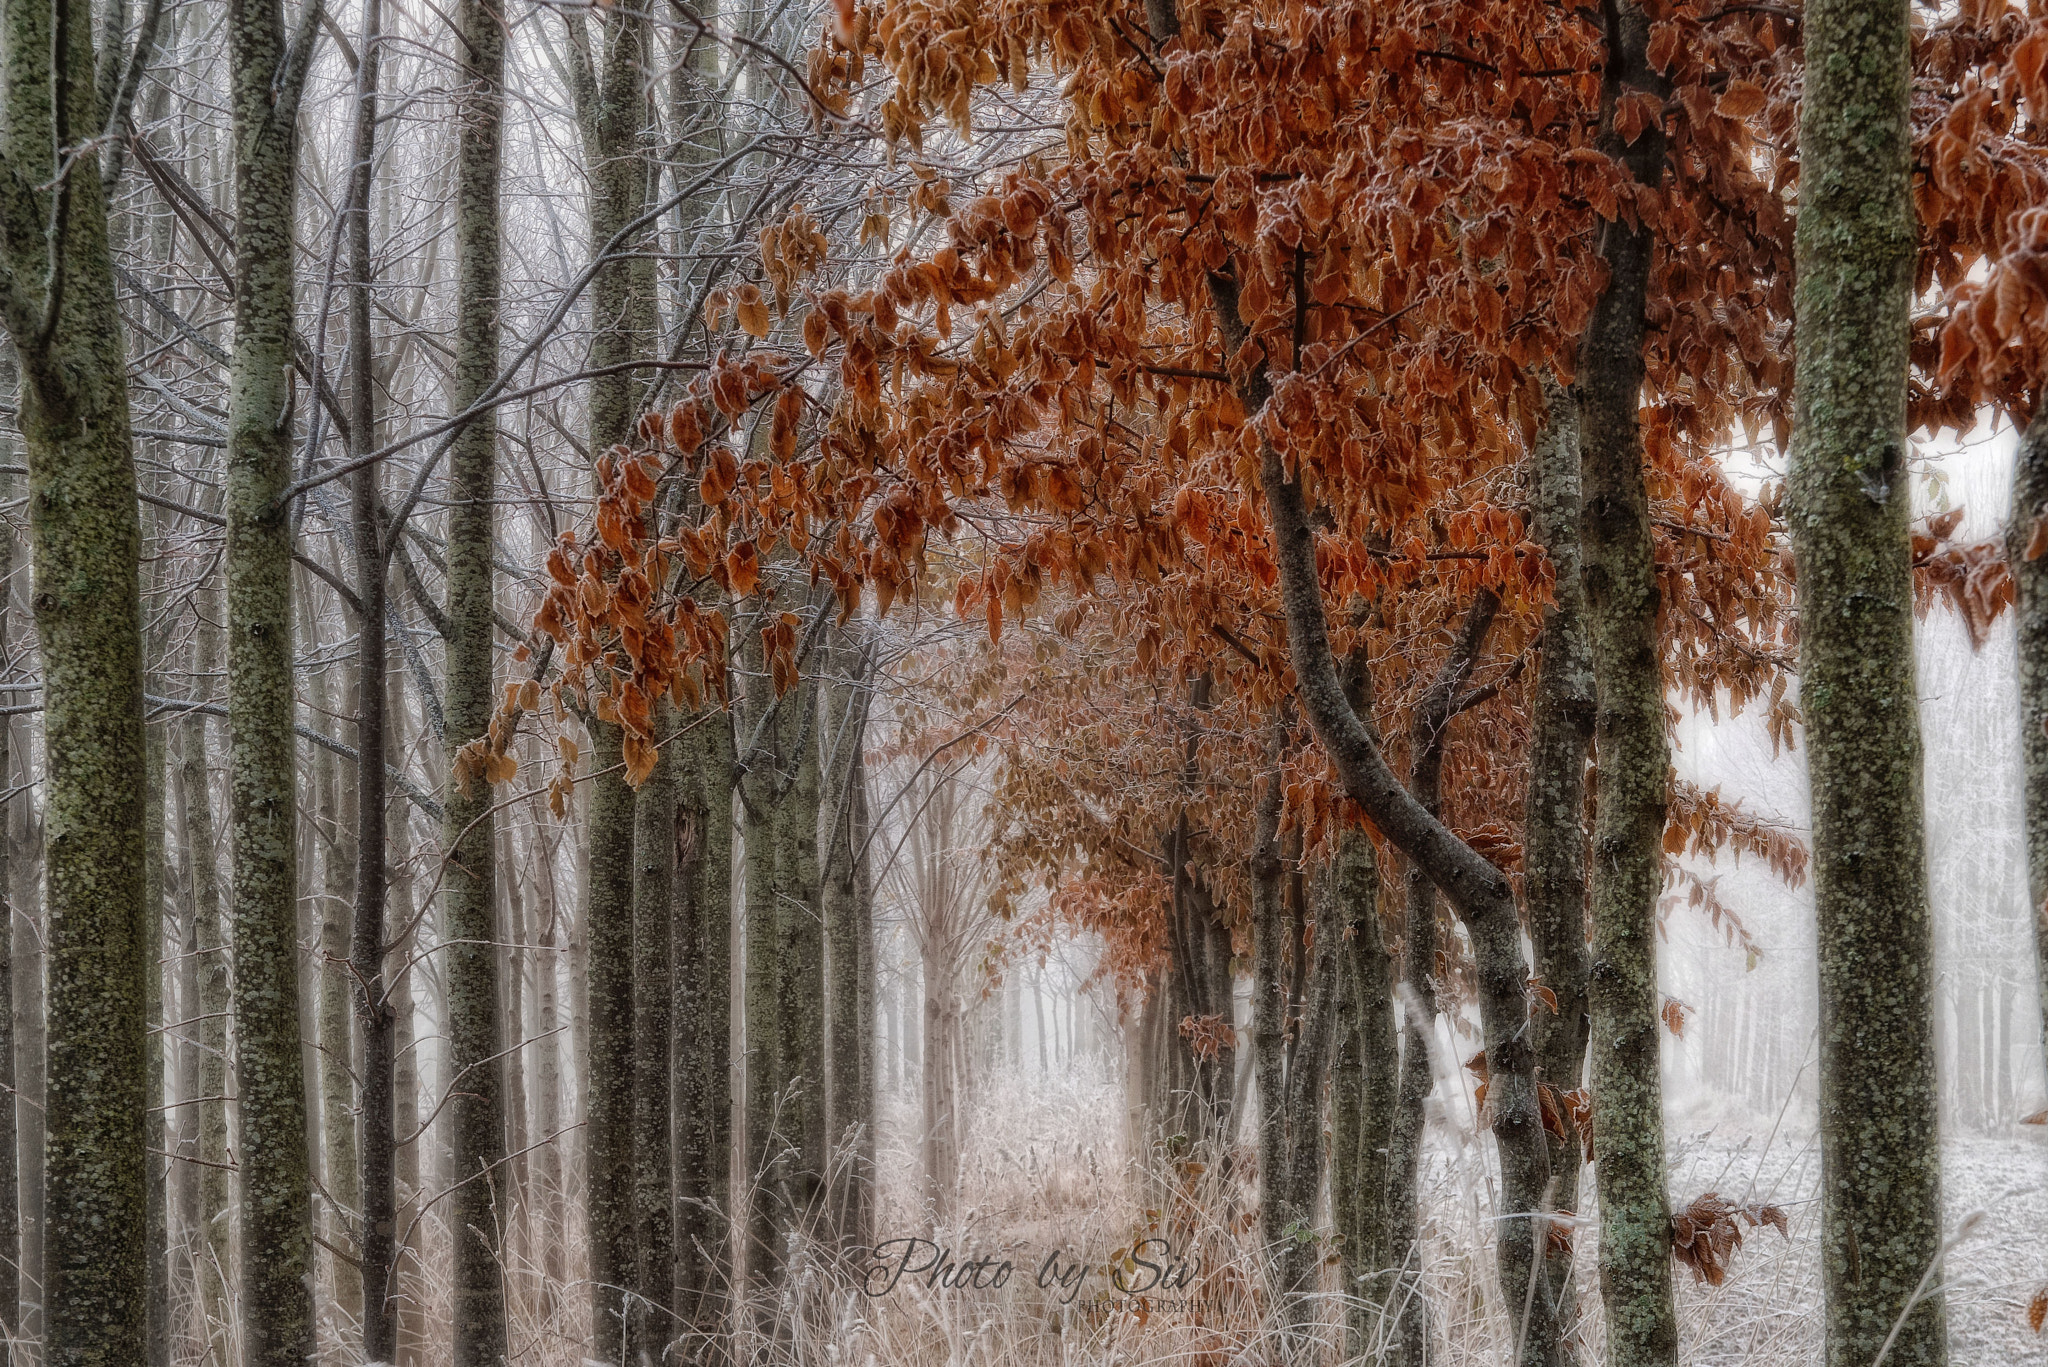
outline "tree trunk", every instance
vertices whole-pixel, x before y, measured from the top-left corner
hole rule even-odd
[[[726,715],[700,718],[679,745],[674,983],[675,1039],[673,1093],[677,1156],[675,1233],[679,1289],[678,1312],[684,1324],[702,1333],[715,1326],[720,1307],[719,1287],[734,1254],[728,1218],[732,1132],[731,1048],[732,830],[732,729]]]
[[[1945,1302],[1939,1269],[1942,1217],[1933,1009],[1934,961],[1924,842],[1921,740],[1913,652],[1907,416],[1909,318],[1916,241],[1912,199],[1908,5],[1817,0],[1804,9],[1807,83],[1800,124],[1801,202],[1796,234],[1798,371],[1787,509],[1800,593],[1801,697],[1808,732],[1820,989],[1822,1264],[1829,1367],[1865,1367],[1890,1341],[1890,1367],[1946,1362]]]
[[[799,1239],[792,1252],[808,1249],[810,1235],[817,1230],[829,1157],[826,1085],[825,947],[822,918],[822,884],[818,854],[821,781],[818,687],[804,678],[783,697],[777,728],[788,740],[777,752],[788,773],[775,804],[777,998],[781,1014],[777,1079],[780,1096],[778,1127],[787,1152],[783,1197],[790,1232]]]
[[[1596,702],[1579,544],[1581,474],[1576,399],[1546,378],[1548,417],[1530,456],[1529,500],[1532,535],[1544,548],[1552,568],[1554,605],[1545,613],[1539,670],[1532,707],[1528,792],[1524,815],[1524,890],[1537,978],[1555,997],[1555,1009],[1533,1009],[1531,1023],[1538,1084],[1560,1094],[1578,1088],[1587,1046],[1586,767],[1594,726]],[[1550,1138],[1550,1172],[1556,1185],[1553,1208],[1568,1213],[1576,1211],[1582,1146],[1568,1106],[1556,1105],[1565,1134]],[[1559,1327],[1569,1336],[1574,1317],[1569,1246],[1548,1258]]]
[[[321,1139],[326,1215],[322,1222],[333,1286],[336,1334],[362,1324],[364,1286],[360,1266],[347,1260],[358,1244],[351,1225],[363,1202],[356,1137],[356,1065],[353,1055],[354,976],[350,961],[350,910],[356,899],[357,776],[339,774],[339,758],[322,749],[313,757],[314,790],[320,830],[324,833],[320,903],[320,956],[318,1022]],[[323,678],[314,686],[314,704],[330,714],[359,715],[361,687],[357,680],[345,681],[337,708]]]
[[[2041,1040],[2048,1047],[2048,556],[2027,557],[2037,522],[2048,517],[2048,404],[2037,404],[2036,414],[2019,441],[2015,459],[2012,519],[2006,537],[2007,560],[2016,583],[2017,653],[2021,714],[2019,735],[2024,774],[2023,824],[2036,955],[2036,987]]]
[[[826,1100],[825,1135],[829,1146],[851,1146],[845,1167],[835,1166],[832,1230],[843,1253],[865,1244],[872,1172],[863,1160],[872,1120],[872,952],[865,915],[864,749],[869,702],[868,655],[863,638],[836,632],[836,647],[826,669],[832,680],[823,686],[819,731],[826,777],[822,801],[826,857],[822,904],[828,972],[827,986],[830,1084]]]
[[[636,1251],[635,1297],[628,1323],[628,1357],[645,1367],[660,1363],[673,1334],[674,1269],[671,1035],[674,910],[677,745],[660,745],[654,767],[636,792],[633,901],[634,1101],[634,1156]],[[677,718],[673,705],[664,699],[653,710],[656,741],[675,733]]]
[[[1348,823],[1336,836],[1333,912],[1339,920],[1320,933],[1342,933],[1340,989],[1331,1105],[1332,1209],[1344,1264],[1351,1354],[1361,1354],[1381,1339],[1394,1281],[1389,1275],[1390,1159],[1398,1074],[1398,1036],[1394,1019],[1390,960],[1384,942],[1379,911],[1380,874],[1369,834]]]
[[[1600,1213],[1599,1261],[1611,1367],[1675,1363],[1677,1346],[1663,1124],[1655,937],[1669,771],[1657,629],[1659,598],[1638,411],[1643,379],[1644,313],[1654,242],[1649,226],[1610,222],[1601,241],[1610,274],[1581,345],[1579,366],[1585,599],[1597,691],[1597,807],[1594,837],[1593,944],[1589,989],[1594,1142]],[[1633,90],[1663,97],[1665,85],[1646,63],[1649,17],[1630,0],[1614,0],[1606,12],[1608,62],[1603,91],[1602,147],[1648,186],[1662,181],[1665,151],[1661,123],[1655,122],[1628,145],[1614,129],[1615,103]]]
[[[356,1075],[360,1079],[358,1177],[353,1184],[361,1215],[355,1243],[360,1263],[351,1275],[361,1304],[360,1341],[365,1363],[392,1363],[397,1355],[394,1272],[396,1228],[394,1077],[396,1066],[396,1025],[388,992],[385,935],[388,890],[386,874],[386,591],[388,561],[379,511],[378,468],[372,464],[351,475],[351,528],[357,632],[356,763],[353,844],[355,860],[352,919],[345,943],[334,946],[335,972],[346,974],[350,1009],[359,1043]],[[382,43],[380,0],[366,0],[358,46],[353,153],[346,202],[350,286],[347,295],[350,454],[359,460],[371,453],[380,439],[374,339],[371,326],[372,253],[369,209],[373,192]]]
[[[633,938],[634,796],[620,774],[595,780],[587,826],[591,866],[587,935],[589,1014],[586,1161],[595,1358],[620,1362],[626,1330],[624,1292],[633,1284],[638,1264],[633,1188]],[[571,82],[590,171],[589,233],[593,252],[601,250],[644,209],[651,25],[646,11],[622,7],[606,12],[598,24],[600,58],[590,59],[590,30],[580,15],[569,20],[577,67]],[[625,366],[651,355],[655,304],[654,261],[645,255],[604,263],[591,280],[591,370]],[[631,438],[645,388],[643,377],[624,369],[592,379],[588,399],[588,447],[593,456]],[[591,718],[593,762],[600,771],[621,763],[622,738],[615,725]]]
[[[626,1291],[636,1272],[632,1147],[634,1107],[632,946],[633,924],[634,792],[624,781],[619,727],[590,720],[593,779],[587,825],[590,871],[585,930],[588,990],[588,1037],[585,1176],[595,1359],[609,1363],[622,1361]]]
[[[47,922],[47,1224],[43,1271],[44,1360],[52,1367],[138,1367],[146,1360],[146,1090],[145,919],[145,756],[139,568],[141,546],[126,386],[126,361],[100,178],[56,161],[100,128],[90,6],[60,0],[52,6],[13,6],[4,15],[8,76],[0,143],[11,175],[0,197],[0,311],[20,369],[18,420],[26,455],[36,631],[43,661]]]
[[[145,877],[137,935],[141,947],[140,966],[145,1017],[145,1245],[147,1250],[145,1332],[148,1367],[169,1367],[171,1348],[171,1240],[168,1101],[165,1057],[171,1019],[166,1013],[164,948],[166,925],[166,811],[167,747],[162,726],[145,727]],[[153,685],[161,692],[160,676],[150,669],[150,657],[161,659],[163,638],[142,626],[145,689]],[[143,584],[151,596],[158,590],[161,568],[152,562]]]
[[[501,1013],[496,950],[495,818],[489,784],[454,782],[448,788],[443,846],[447,852],[442,909],[448,991],[450,1063],[455,1094],[446,1111],[456,1167],[448,1217],[454,1236],[454,1367],[494,1367],[508,1350],[505,1296],[500,1255],[505,1211],[505,1119],[501,1081]],[[458,12],[464,60],[463,111],[458,139],[457,206],[459,335],[450,405],[459,413],[476,404],[495,380],[499,362],[500,234],[499,207],[503,105],[504,28],[500,12],[478,0],[464,0]],[[450,445],[447,595],[447,743],[452,773],[457,751],[485,735],[496,700],[493,679],[494,602],[492,568],[497,425],[495,410],[467,423]]]
[[[291,456],[294,215],[296,204],[298,99],[313,42],[304,25],[289,50],[280,5],[229,0],[236,191],[235,324],[229,428],[226,560],[232,858],[233,993],[239,1081],[240,1273],[243,1367],[300,1367],[314,1350],[313,1271],[309,1158],[306,1146],[307,1082],[302,1054],[297,939],[290,517],[280,497],[289,481]]]
[[[416,929],[409,929],[389,946],[386,957],[387,996],[393,1031],[392,1131],[410,1141],[393,1146],[394,1243],[387,1283],[396,1302],[389,1303],[396,1367],[420,1367],[425,1360],[426,1322],[422,1239],[418,1221],[421,1197],[420,1071],[411,957],[418,943]],[[417,927],[412,868],[411,810],[408,803],[387,808],[386,832],[390,854],[387,906],[395,909],[400,927]],[[387,671],[385,716],[388,720],[385,748],[387,761],[402,758],[408,751],[404,680],[401,674]]]
[[[0,788],[11,795],[0,799],[0,907],[5,909],[8,925],[0,928],[0,1321],[9,1333],[19,1334],[21,1230],[20,1177],[17,1114],[20,1104],[16,1081],[12,939],[14,926],[20,922],[14,897],[15,851],[15,774],[14,719],[0,716]],[[12,528],[0,530],[0,659],[11,658],[12,598],[17,556]],[[10,475],[0,488],[11,499],[15,482]]]
[[[217,1338],[211,1326],[229,1323],[230,1269],[234,1266],[230,1182],[228,1015],[231,1008],[230,956],[222,922],[216,829],[204,717],[194,714],[181,724],[181,784],[185,795],[183,845],[189,863],[198,992],[191,1035],[198,1053],[198,1186],[195,1282],[200,1320],[208,1326],[207,1367],[223,1367],[229,1360],[229,1346]],[[222,595],[216,582],[195,592],[193,670],[204,698],[221,666]]]

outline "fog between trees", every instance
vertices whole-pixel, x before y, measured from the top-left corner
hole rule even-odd
[[[1406,4],[537,3],[8,0],[0,17],[0,892],[12,910],[0,991],[0,1331],[23,1367],[939,1362],[1926,1364],[2017,1361],[2048,1314],[2040,922],[2048,869],[2048,432],[2035,417],[2048,304],[2039,132],[2048,26],[2006,7]]]

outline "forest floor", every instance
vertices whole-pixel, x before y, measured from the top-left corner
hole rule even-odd
[[[1709,1287],[1679,1273],[1682,1361],[1699,1364],[1793,1364],[1819,1361],[1822,1348],[1820,1265],[1818,1247],[1820,1154],[1812,1134],[1740,1133],[1723,1126],[1714,1131],[1675,1132],[1671,1140],[1674,1205],[1711,1190],[1731,1200],[1779,1204],[1790,1219],[1789,1240],[1772,1230],[1750,1231],[1723,1287]],[[2038,1128],[2014,1126],[2002,1134],[1956,1135],[1944,1145],[1945,1236],[1952,1245],[1942,1283],[1946,1293],[1951,1361],[1957,1367],[2048,1362],[2048,1341],[2027,1326],[2027,1303],[2048,1281],[2048,1135]],[[1589,1257],[1580,1257],[1587,1288],[1595,1286]]]
[[[886,1297],[841,1302],[822,1361],[862,1361],[1027,1367],[1170,1363],[1210,1367],[1256,1367],[1274,1356],[1253,1292],[1240,1295],[1225,1313],[1189,1314],[1171,1292],[1137,1301],[1115,1293],[1097,1268],[1068,1305],[1059,1286],[1037,1285],[1048,1253],[1098,1263],[1154,1230],[1168,1196],[1135,1180],[1125,1150],[1121,1091],[1097,1080],[1008,1078],[978,1100],[962,1156],[961,1206],[939,1239],[959,1262],[990,1253],[1016,1269],[1002,1290],[936,1289],[907,1274]],[[1708,1367],[1737,1363],[1805,1367],[1821,1358],[1818,1204],[1819,1152],[1810,1128],[1771,1120],[1690,1128],[1674,1115],[1670,1136],[1674,1206],[1707,1192],[1784,1209],[1790,1233],[1748,1228],[1723,1285],[1712,1288],[1677,1270],[1683,1362]],[[2026,1325],[2028,1301],[2048,1280],[2048,1131],[2015,1125],[2002,1134],[1955,1135],[1945,1146],[1946,1227],[1953,1244],[1945,1277],[1952,1361],[1958,1367],[2048,1362],[2048,1341]],[[1512,1345],[1492,1270],[1490,1148],[1435,1107],[1424,1184],[1432,1336],[1444,1367],[1504,1361]],[[1216,1285],[1246,1288],[1265,1262],[1250,1244],[1247,1192],[1198,1183],[1211,1204],[1192,1239]],[[885,1116],[880,1155],[885,1198],[878,1237],[930,1235],[934,1227],[917,1202],[916,1116],[905,1106]],[[1587,1228],[1577,1239],[1582,1343],[1597,1347],[1600,1331],[1594,1243]],[[1334,1321],[1337,1299],[1330,1293],[1320,1309]]]

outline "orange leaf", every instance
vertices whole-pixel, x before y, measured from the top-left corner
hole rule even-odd
[[[726,563],[732,592],[743,596],[752,593],[758,583],[759,573],[758,551],[752,541],[743,541],[728,552]]]

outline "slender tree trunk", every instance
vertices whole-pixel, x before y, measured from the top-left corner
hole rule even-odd
[[[333,948],[351,988],[350,1001],[359,1048],[359,1174],[355,1187],[361,1214],[356,1243],[360,1264],[352,1276],[360,1303],[361,1349],[367,1363],[393,1363],[397,1357],[394,1266],[396,1223],[394,1086],[396,1025],[387,989],[385,931],[388,890],[386,872],[386,593],[388,563],[379,513],[378,466],[366,466],[351,477],[351,529],[357,633],[356,764],[352,843],[355,860],[352,919],[344,941]],[[382,44],[380,0],[366,0],[358,44],[352,161],[348,183],[346,235],[349,263],[347,380],[352,457],[366,457],[380,441],[375,345],[371,324],[371,223]]]
[[[392,1071],[392,1131],[410,1141],[393,1147],[394,1243],[386,1285],[392,1288],[385,1312],[391,1316],[396,1367],[419,1367],[424,1360],[426,1342],[424,1267],[419,1215],[421,1196],[420,1075],[411,957],[417,945],[417,930],[404,932],[390,945],[386,957],[387,998],[392,1019],[394,1065]],[[416,925],[409,804],[387,805],[386,835],[389,849],[387,907],[395,909],[395,922],[402,928]],[[386,761],[401,761],[407,751],[408,722],[402,674],[386,671]]]
[[[1333,913],[1341,919],[1318,933],[1342,933],[1338,1032],[1331,1101],[1332,1206],[1344,1264],[1351,1354],[1361,1354],[1380,1337],[1377,1331],[1390,1305],[1389,1247],[1389,1164],[1398,1072],[1398,1036],[1394,1019],[1390,960],[1384,943],[1379,911],[1380,874],[1370,836],[1358,826],[1346,825],[1337,835]]]
[[[1259,1108],[1258,1165],[1260,1176],[1260,1238],[1270,1260],[1278,1253],[1296,1216],[1285,1184],[1287,1144],[1285,1061],[1290,999],[1285,987],[1283,957],[1288,943],[1283,890],[1284,868],[1280,828],[1284,799],[1281,765],[1285,754],[1284,725],[1276,719],[1272,727],[1275,734],[1268,751],[1268,771],[1256,801],[1251,864],[1254,944],[1252,1034]],[[1283,1280],[1274,1290],[1277,1297],[1288,1298],[1302,1290]]]
[[[338,757],[324,750],[313,756],[314,788],[318,823],[324,834],[319,914],[320,954],[318,1025],[322,1161],[327,1202],[323,1236],[332,1247],[329,1253],[335,1316],[334,1332],[345,1336],[362,1322],[364,1286],[360,1267],[347,1260],[358,1245],[352,1225],[363,1201],[356,1141],[357,1107],[352,1010],[354,980],[350,960],[350,910],[356,898],[356,775],[340,775]],[[349,680],[343,684],[338,714],[351,716],[361,705],[359,681]],[[314,693],[315,704],[328,711],[331,695],[323,680]]]
[[[588,1057],[587,1069],[586,1199],[595,1345],[594,1358],[609,1363],[622,1361],[626,1293],[636,1272],[633,1172],[634,1065],[632,955],[634,792],[623,780],[620,731],[616,725],[591,721],[593,781],[587,825],[590,869],[587,909]]]
[[[448,1202],[454,1236],[454,1367],[493,1367],[508,1351],[505,1292],[500,1255],[508,1211],[501,1049],[501,1011],[496,949],[495,816],[489,784],[450,784],[444,829],[443,931],[446,957],[453,1099],[446,1112],[454,1153],[456,1188]],[[499,362],[500,243],[504,30],[500,11],[480,0],[465,0],[458,12],[464,58],[463,116],[458,137],[458,312],[462,318],[451,403],[458,412],[473,406],[496,379]],[[485,736],[496,700],[493,682],[494,593],[492,572],[497,426],[495,409],[464,426],[450,448],[447,602],[447,740],[451,769],[460,748]]]
[[[194,1250],[198,1313],[208,1329],[208,1367],[224,1367],[230,1351],[213,1326],[227,1325],[233,1258],[230,1176],[228,1016],[231,1008],[230,956],[222,920],[217,841],[204,717],[194,714],[182,724],[181,783],[185,795],[183,844],[190,871],[197,981],[196,1018],[189,1030],[198,1054],[198,1233]],[[195,692],[202,699],[213,691],[212,679],[220,672],[223,599],[217,582],[195,592],[194,673],[203,682]]]
[[[824,686],[819,729],[826,776],[823,792],[825,871],[822,901],[826,955],[830,1086],[826,1099],[825,1135],[830,1146],[852,1145],[849,1164],[835,1171],[833,1233],[842,1252],[863,1243],[872,1174],[862,1160],[871,1116],[873,1010],[867,979],[873,968],[862,899],[864,836],[858,832],[858,807],[865,806],[855,788],[866,781],[862,762],[868,707],[865,647],[860,637],[836,633],[840,639],[826,670],[836,678]]]
[[[21,1204],[17,1111],[20,1104],[16,1084],[14,1008],[12,940],[19,910],[14,899],[15,847],[15,800],[10,796],[0,800],[0,905],[5,907],[8,925],[0,928],[0,1323],[8,1334],[20,1334]],[[16,554],[13,530],[0,528],[0,661],[11,657],[12,597]],[[14,721],[0,716],[0,788],[11,791],[15,785]],[[15,482],[10,475],[0,486],[0,492],[11,498]],[[11,355],[7,356],[5,370],[12,371]]]
[[[1531,1023],[1538,1083],[1558,1095],[1578,1088],[1588,1041],[1586,914],[1586,767],[1594,726],[1596,699],[1579,548],[1580,468],[1576,398],[1546,379],[1548,417],[1531,454],[1529,493],[1532,534],[1544,547],[1554,573],[1554,605],[1545,615],[1533,709],[1523,844],[1524,890],[1537,977],[1556,999],[1555,1009],[1533,1009]],[[1550,1140],[1555,1209],[1576,1211],[1582,1146],[1568,1107],[1557,1105],[1564,1133]],[[1574,1316],[1569,1246],[1548,1258],[1559,1326],[1568,1336]]]
[[[236,224],[235,342],[230,397],[226,551],[232,860],[233,991],[238,1073],[242,1367],[300,1367],[314,1350],[313,1271],[309,1157],[306,1146],[307,1082],[302,1054],[297,939],[290,518],[281,496],[289,480],[295,386],[291,375],[298,99],[313,40],[305,25],[289,50],[280,5],[264,0],[230,0],[228,16],[235,152]]]
[[[635,1298],[629,1319],[628,1359],[649,1367],[662,1361],[665,1346],[673,1339],[674,1268],[671,1034],[672,1021],[677,745],[661,745],[653,768],[636,793],[633,904],[634,1158],[636,1251]],[[672,735],[678,722],[673,705],[664,699],[653,711],[656,740]]]
[[[162,726],[145,726],[145,886],[137,929],[146,1028],[145,1043],[145,1243],[147,1251],[145,1337],[149,1367],[169,1367],[171,1342],[169,1134],[165,1058],[168,1023],[164,991],[166,910],[166,809],[167,749]],[[161,658],[162,640],[149,631],[138,602],[138,621],[144,652],[144,681],[161,691],[161,675],[150,668],[150,657]],[[144,571],[146,592],[155,594],[160,569],[153,563]]]
[[[634,1284],[638,1261],[633,1188],[634,1002],[631,972],[633,933],[634,799],[622,776],[596,779],[587,825],[591,866],[588,914],[589,999],[587,1178],[596,1358],[619,1362],[625,1335],[624,1294]],[[573,91],[590,169],[589,229],[593,251],[602,250],[645,206],[651,24],[646,11],[623,6],[606,12],[597,26],[599,57],[590,58],[590,31],[579,16],[570,30],[577,60]],[[595,371],[624,365],[651,355],[655,304],[654,265],[650,255],[605,263],[592,278],[590,367]],[[645,390],[644,377],[622,370],[592,380],[588,401],[589,450],[595,455],[630,439]],[[622,739],[614,723],[587,721],[599,770],[621,763]]]
[[[1600,1217],[1599,1261],[1611,1367],[1652,1367],[1676,1362],[1678,1343],[1673,1296],[1669,1197],[1666,1187],[1655,944],[1669,770],[1657,628],[1659,596],[1638,411],[1643,378],[1644,310],[1655,238],[1650,227],[1616,220],[1603,231],[1602,248],[1610,274],[1582,342],[1579,366],[1585,599],[1597,691],[1598,792],[1594,852],[1590,1051]],[[1649,17],[1630,0],[1608,0],[1602,146],[1647,186],[1662,180],[1665,151],[1660,122],[1626,145],[1614,126],[1616,102],[1634,90],[1662,97],[1666,86],[1646,62]],[[1567,774],[1545,775],[1555,789],[1569,787]]]
[[[729,1223],[732,1127],[731,1048],[732,833],[732,729],[726,716],[700,720],[679,744],[676,894],[674,1104],[677,1161],[675,1233],[679,1287],[678,1314],[691,1329],[706,1333],[716,1322],[721,1304],[716,1293],[734,1254]]]
[[[789,1150],[783,1197],[795,1251],[807,1254],[820,1227],[830,1144],[827,1128],[826,976],[819,838],[822,779],[817,731],[820,721],[818,686],[808,678],[796,684],[782,700],[788,746],[778,748],[791,772],[775,806],[777,1000],[782,1016],[777,1081],[781,1091],[779,1129]]]
[[[17,1330],[26,1344],[39,1344],[43,1333],[45,1219],[46,1133],[44,1104],[47,1094],[45,939],[46,920],[42,913],[42,819],[37,795],[31,790],[18,802],[12,830],[17,850],[25,856],[14,870],[11,897],[15,910],[12,939],[14,1031],[16,1041],[17,1135],[20,1211],[20,1309]],[[25,786],[32,772],[27,754],[22,756],[14,779]]]
[[[1946,1362],[1945,1299],[1941,1285],[1942,1216],[1933,1003],[1933,950],[1924,843],[1921,740],[1913,653],[1907,415],[1909,317],[1916,241],[1912,197],[1908,5],[1817,0],[1804,9],[1807,83],[1800,125],[1801,201],[1796,230],[1798,368],[1787,513],[1800,589],[1801,693],[1809,743],[1820,988],[1822,1264],[1829,1367],[1866,1367],[1890,1339],[1889,1367]]]
[[[539,837],[540,871],[549,900],[537,934],[534,961],[537,1064],[533,1094],[537,1148],[534,1165],[534,1184],[541,1249],[542,1298],[535,1312],[547,1318],[556,1313],[556,1294],[568,1276],[564,1240],[567,1230],[564,1158],[565,1142],[557,1136],[563,1127],[564,1111],[562,1090],[559,991],[561,909],[558,900],[554,839],[545,833]]]

